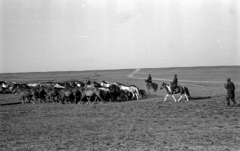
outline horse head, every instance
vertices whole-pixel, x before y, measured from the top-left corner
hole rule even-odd
[[[163,89],[166,88],[167,84],[163,82],[160,88],[161,91]]]
[[[148,80],[145,80],[145,83],[149,83]]]

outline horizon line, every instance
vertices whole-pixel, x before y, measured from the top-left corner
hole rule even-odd
[[[12,72],[0,73],[0,75],[3,74],[17,74],[32,73],[44,73],[59,72],[89,72],[93,71],[91,72],[98,71],[107,71],[112,70],[110,71],[117,70],[128,70],[143,69],[166,69],[181,68],[198,68],[205,67],[203,68],[210,67],[208,68],[215,67],[236,67],[240,66],[240,65],[217,65],[215,66],[193,66],[177,67],[158,67],[160,68],[154,67],[149,67],[145,68],[147,67],[141,68],[127,68],[111,69],[104,69],[88,70],[70,70],[58,71],[60,70],[52,71],[37,71],[21,72]]]

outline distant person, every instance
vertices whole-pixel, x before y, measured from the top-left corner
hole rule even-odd
[[[148,79],[145,81],[148,83],[152,83],[152,79],[151,74],[149,74]]]
[[[173,81],[169,84],[171,84],[171,88],[172,94],[176,88],[178,84],[177,74],[175,74],[174,77]]]
[[[232,83],[230,78],[227,78],[227,83],[224,84],[225,89],[227,89],[226,99],[227,101],[227,105],[230,106],[230,101],[231,99],[234,105],[233,106],[237,105],[236,104],[235,97],[235,87],[233,81]]]

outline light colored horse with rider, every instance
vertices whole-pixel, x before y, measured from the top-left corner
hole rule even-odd
[[[170,85],[163,82],[161,87],[160,88],[161,90],[164,89],[168,92],[167,93],[164,99],[164,103],[165,102],[168,96],[171,95],[173,98],[175,102],[180,102],[181,98],[182,100],[183,94],[187,100],[188,102],[190,97],[191,99],[192,97],[190,95],[189,91],[187,87],[178,85],[175,89],[174,93],[171,89]],[[174,94],[178,94],[179,92],[181,95],[179,99],[177,101],[176,98],[174,96]]]

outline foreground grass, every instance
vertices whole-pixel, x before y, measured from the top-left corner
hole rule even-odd
[[[14,96],[10,94],[0,94],[0,150],[6,151],[13,150],[27,150],[31,151],[52,150],[94,150],[111,151],[118,150],[143,151],[184,150],[223,150],[240,151],[240,122],[239,124],[240,107],[226,107],[225,96],[226,91],[222,84],[200,83],[195,83],[204,87],[196,87],[187,85],[194,99],[189,102],[183,101],[175,104],[170,96],[167,102],[163,102],[163,99],[166,94],[165,90],[159,91],[147,99],[118,103],[113,103],[89,105],[55,104],[50,103],[44,104],[27,104],[23,105],[17,104],[19,101],[19,96]],[[228,77],[232,77],[233,81],[239,81],[239,69],[226,68],[212,69],[166,69],[157,69],[141,70],[141,74],[135,76],[147,77],[147,73],[153,73],[152,75],[157,78],[168,78],[177,73],[180,79],[185,80],[224,81]],[[65,72],[63,73],[38,73],[10,74],[2,75],[3,80],[16,81],[35,81],[39,79],[49,80],[54,79],[58,81],[76,78],[90,77],[93,73],[91,72]],[[102,80],[116,81],[122,83],[135,85],[142,89],[146,89],[144,81],[135,79],[128,79],[126,76],[134,70],[121,70],[117,71],[99,71],[100,77],[95,78],[98,82]],[[239,104],[239,94],[240,86],[236,83],[236,96]],[[155,81],[160,85],[163,81]]]
[[[89,105],[55,104],[50,103],[44,104],[35,104],[0,106],[1,129],[0,134],[0,146],[1,150],[92,150],[153,150],[240,150],[240,131],[239,118],[240,112],[239,107],[226,107],[226,103],[222,97],[214,97],[187,102],[184,100],[178,103],[170,101],[166,102],[162,102],[158,96],[143,100],[118,103],[113,103]]]

